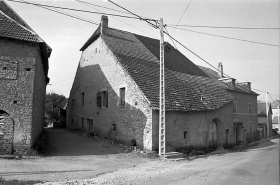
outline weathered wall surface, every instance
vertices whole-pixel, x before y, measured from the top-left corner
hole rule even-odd
[[[216,119],[220,120],[221,124],[217,124],[217,134],[218,144],[225,144],[226,140],[226,129],[228,129],[228,143],[233,143],[233,132],[232,109],[232,103],[229,103],[219,109],[213,111],[201,112],[166,112],[166,141],[167,151],[174,151],[174,148],[184,146],[199,146],[208,147],[210,138],[210,127],[213,120]],[[153,140],[155,141],[153,144],[153,150],[157,150],[158,148],[159,116],[158,111],[153,111]],[[184,138],[184,134],[186,131],[186,138]]]
[[[67,116],[67,128],[75,127],[80,129],[84,129],[88,132],[93,132],[99,136],[113,139],[121,142],[128,143],[133,139],[135,139],[138,146],[148,149],[152,149],[152,112],[148,102],[143,95],[136,84],[132,80],[129,75],[125,72],[103,42],[101,38],[98,38],[95,42],[88,47],[82,54],[68,101]],[[108,107],[97,107],[97,94],[103,91],[108,91]],[[126,102],[125,106],[120,106],[120,94],[119,89],[125,87],[125,96]],[[84,124],[81,123],[83,119]],[[84,103],[82,102],[84,97]]]
[[[0,154],[8,154],[12,153],[13,147],[13,140],[14,128],[13,120],[5,113],[1,112],[0,115],[0,150]]]
[[[36,88],[42,88],[44,83],[39,85],[42,81],[41,76],[37,74],[38,79],[34,80],[36,68],[41,68],[40,50],[38,44],[17,41],[0,38],[0,109],[8,113],[13,120],[14,124],[14,129],[13,148],[16,153],[23,153],[31,147],[34,141],[32,137],[38,135],[39,129],[34,128],[34,132],[32,135],[32,125],[33,108],[38,108],[38,106],[33,106],[34,101],[37,103],[34,97],[34,93],[38,93],[37,98],[40,96],[37,104],[42,102],[42,97],[46,94],[41,95],[44,89],[38,91],[34,89],[34,84],[36,80]],[[35,117],[35,121],[41,114],[34,113]],[[41,124],[38,119],[38,122],[33,124]],[[42,111],[42,109],[38,109],[38,111]]]
[[[257,136],[254,135],[258,135],[257,130],[258,121],[257,108],[257,96],[255,95],[233,91],[228,91],[235,97],[235,101],[237,102],[237,112],[233,114],[233,120],[244,123],[241,125],[244,127],[243,134],[243,143],[250,142]],[[251,103],[252,105],[252,113],[249,113],[249,111],[248,104]]]

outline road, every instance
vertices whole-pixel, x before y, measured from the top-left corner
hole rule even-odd
[[[124,148],[114,145],[109,142],[88,137],[82,133],[56,129],[52,129],[48,131],[51,137],[52,152],[49,156],[41,157],[34,159],[10,160],[0,158],[0,183],[11,184],[35,184],[35,183],[47,185],[68,185],[73,184],[77,185],[100,184],[134,184],[147,185],[168,184],[215,185],[240,185],[279,185],[279,138],[274,139],[261,142],[255,146],[245,148],[239,151],[224,152],[217,154],[198,156],[178,161],[163,159],[149,159],[140,157],[132,153],[125,153]]]
[[[123,169],[110,173],[104,174],[95,178],[84,181],[75,181],[79,184],[136,184],[145,185],[150,184],[155,185],[159,184],[184,185],[188,184],[195,185],[240,185],[279,185],[279,138],[263,142],[256,146],[235,152],[228,152],[216,155],[202,156],[199,158],[180,161],[161,160],[155,161],[150,161],[140,164],[133,168]]]

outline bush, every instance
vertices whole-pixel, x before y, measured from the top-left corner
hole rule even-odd
[[[177,151],[175,152],[180,152],[184,154],[189,156],[198,155],[203,155],[211,152],[217,149],[217,147],[195,147],[191,145],[189,146],[179,147],[175,149]]]

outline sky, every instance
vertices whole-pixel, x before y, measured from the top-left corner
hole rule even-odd
[[[224,67],[224,73],[240,81],[248,81],[252,83],[252,87],[259,95],[258,100],[266,101],[265,91],[269,92],[268,101],[279,99],[280,80],[279,76],[280,64],[280,29],[246,29],[194,27],[187,27],[182,25],[222,27],[265,28],[280,28],[280,4],[279,0],[114,0],[112,1],[138,15],[158,20],[162,18],[170,35],[213,66],[217,67],[219,62],[222,62]],[[53,92],[64,95],[68,97],[70,92],[82,52],[79,50],[97,28],[101,18],[101,14],[97,14],[57,9],[55,10],[84,18],[97,24],[93,24],[66,16],[37,6],[9,1],[5,0],[52,49],[52,53],[49,59],[49,71],[50,83],[47,87],[47,92]],[[109,2],[104,0],[80,0],[85,2],[99,5],[95,6],[79,2],[76,0],[34,0],[29,2],[38,3],[46,5],[64,7],[106,13],[130,16],[134,15],[119,12],[102,8],[98,6],[102,6],[119,11],[126,11]],[[159,39],[160,35],[159,30],[149,26],[146,22],[135,19],[117,17],[108,15],[109,27],[123,30],[153,38]],[[195,64],[211,68],[209,65],[175,42],[176,47]],[[164,39],[173,45],[172,41],[166,34]],[[169,26],[179,24],[181,29],[175,29]],[[247,42],[233,39],[249,40],[258,43]],[[218,37],[212,35],[234,38],[234,39]],[[271,45],[259,44],[259,43],[265,43]],[[197,33],[202,32],[207,34]]]

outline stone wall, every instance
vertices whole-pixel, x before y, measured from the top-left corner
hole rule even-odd
[[[0,113],[0,149],[0,154],[9,154],[13,152],[13,140],[14,126],[13,121],[7,113],[1,112]]]
[[[129,75],[125,72],[111,52],[107,48],[102,39],[98,38],[95,42],[90,45],[82,54],[68,101],[67,116],[67,128],[76,128],[85,130],[87,132],[92,132],[98,136],[105,137],[128,144],[133,139],[135,139],[137,146],[148,149],[152,149],[152,111],[147,100]],[[108,92],[108,107],[105,106],[97,107],[97,96],[102,94],[102,92]],[[125,88],[125,106],[120,106],[120,88]]]
[[[38,108],[37,106],[32,103],[37,101],[34,98],[34,92],[38,93],[42,93],[44,89],[38,91],[34,89],[34,82],[37,84],[36,88],[42,88],[43,84],[39,85],[43,80],[37,75],[38,79],[34,80],[35,75],[35,71],[41,64],[40,53],[40,49],[38,44],[0,38],[0,66],[2,66],[0,73],[0,109],[8,113],[13,120],[14,124],[14,130],[13,147],[16,153],[24,153],[31,147],[34,142],[33,136],[35,137],[39,134],[37,133],[32,134],[32,125],[33,108]],[[36,95],[41,97],[38,103],[42,103],[42,96],[45,96],[45,91],[44,94]],[[40,132],[37,128],[35,132]],[[39,122],[35,124],[44,124]],[[42,109],[38,110],[42,112]]]
[[[233,136],[232,108],[232,103],[229,103],[216,110],[211,111],[199,112],[194,111],[188,112],[172,112],[170,111],[166,112],[166,144],[167,152],[172,151],[177,147],[186,146],[197,146],[208,147],[210,138],[210,127],[213,120],[220,120],[220,123],[217,124],[217,134],[218,144],[223,145],[226,141],[226,131],[228,128],[228,143],[234,143]],[[157,111],[153,111],[153,150],[158,150],[159,115]]]

